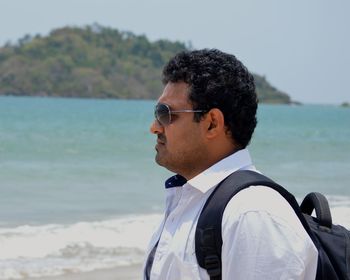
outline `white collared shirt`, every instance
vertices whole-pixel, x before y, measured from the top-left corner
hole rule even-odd
[[[261,186],[253,186],[241,191],[230,200],[225,209],[222,222],[222,235],[223,239],[222,254],[222,280],[234,279],[239,280],[276,279],[311,280],[315,279],[318,255],[317,250],[293,210],[285,199],[273,189]],[[244,149],[233,154],[217,163],[181,186],[166,189],[166,208],[164,218],[159,228],[152,237],[147,256],[158,241],[158,245],[155,254],[150,276],[151,280],[160,280],[209,279],[207,272],[197,264],[195,252],[195,232],[199,215],[207,199],[218,183],[237,170],[256,170],[252,163],[248,150]]]

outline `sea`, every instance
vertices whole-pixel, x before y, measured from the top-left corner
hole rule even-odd
[[[155,136],[149,132],[155,101],[74,99],[30,97],[0,97],[0,279],[26,279],[30,277],[41,277],[134,265],[143,262],[145,249],[151,235],[161,218],[164,205],[164,180],[173,174],[154,163]],[[330,204],[334,222],[350,228],[350,109],[329,105],[306,105],[298,106],[276,105],[260,105],[258,111],[258,125],[249,148],[254,163],[257,169],[282,184],[300,200],[309,192],[317,191],[326,195]]]

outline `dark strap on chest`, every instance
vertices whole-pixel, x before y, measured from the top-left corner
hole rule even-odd
[[[153,264],[156,251],[158,246],[159,240],[157,242],[152,249],[149,254],[147,258],[146,264],[144,272],[145,278],[146,280],[150,280],[150,277],[151,271]]]
[[[222,235],[221,231],[222,217],[226,206],[233,196],[242,190],[251,186],[267,186],[279,192],[289,203],[294,209],[299,209],[298,204],[293,195],[272,180],[256,172],[245,170],[243,171],[237,171],[233,173],[220,183],[209,197],[204,206],[200,215],[197,226],[195,236],[195,247],[198,264],[203,268],[207,270],[211,280],[220,280],[222,272],[221,261]],[[301,214],[296,213],[299,217]]]

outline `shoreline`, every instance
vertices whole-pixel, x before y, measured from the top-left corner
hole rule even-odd
[[[114,268],[104,269],[100,269],[89,272],[71,273],[67,273],[62,275],[54,276],[50,276],[38,277],[26,278],[29,280],[99,280],[97,279],[106,280],[138,280],[142,279],[142,264],[136,264],[129,266],[122,266]]]

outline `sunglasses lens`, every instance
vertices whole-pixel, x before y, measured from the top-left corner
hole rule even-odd
[[[165,125],[169,124],[170,120],[170,116],[169,107],[164,104],[157,104],[155,108],[155,118],[161,123],[159,124]]]

